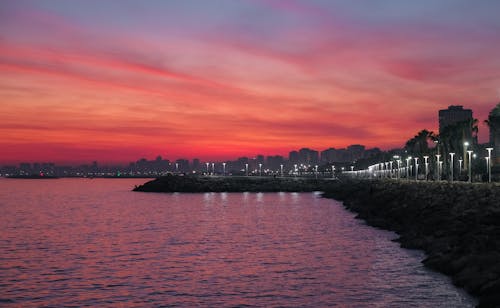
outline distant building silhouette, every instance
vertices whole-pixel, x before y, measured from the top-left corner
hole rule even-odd
[[[472,110],[470,109],[464,109],[463,106],[455,105],[451,105],[447,109],[439,110],[439,133],[442,134],[444,129],[449,126],[459,123],[459,122],[470,121],[473,119]]]

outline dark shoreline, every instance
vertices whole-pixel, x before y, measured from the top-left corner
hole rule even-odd
[[[500,307],[500,186],[492,184],[481,184],[434,182],[360,181],[304,178],[228,177],[187,177],[167,176],[146,183],[135,188],[134,191],[153,192],[273,192],[283,191],[293,192],[323,191],[323,197],[342,201],[346,208],[358,214],[357,218],[363,219],[371,226],[394,231],[400,236],[397,240],[405,248],[423,250],[427,256],[423,262],[427,267],[450,276],[454,284],[465,289],[469,293],[479,298],[479,307]]]

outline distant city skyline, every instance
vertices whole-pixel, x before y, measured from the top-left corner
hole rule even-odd
[[[106,1],[23,0],[1,2],[0,11],[0,165],[40,161],[74,164],[94,161],[123,164],[140,157],[199,158],[206,161],[220,161],[255,155],[282,155],[305,146],[312,149],[343,148],[354,143],[386,150],[402,147],[421,128],[439,132],[437,110],[456,104],[472,110],[479,123],[479,142],[488,142],[488,130],[483,122],[500,99],[500,18],[500,2],[487,0],[359,1],[324,0],[184,1]]]

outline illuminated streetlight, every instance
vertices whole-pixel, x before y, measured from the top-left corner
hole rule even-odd
[[[399,155],[395,155],[394,154],[393,159],[396,160],[397,163],[400,157]],[[398,170],[396,176],[398,180],[399,178],[399,162],[398,164]]]
[[[222,163],[223,169],[223,176],[225,176],[225,174],[226,170],[225,172],[226,167],[226,163],[224,162]]]
[[[408,181],[409,179],[409,162],[410,162],[412,158],[411,156],[407,158],[406,161],[407,162],[406,167],[406,177]]]
[[[462,164],[463,160],[461,159],[459,159],[459,181],[460,179],[460,175],[462,168]]]
[[[212,165],[212,174],[215,175],[215,167],[214,169],[215,164],[213,162]]]
[[[450,166],[451,176],[451,182],[453,182],[454,178],[454,157],[455,153],[449,153],[451,160]]]
[[[488,165],[488,182],[491,182],[491,151],[494,149],[490,147],[485,149],[488,151],[488,161],[487,159]]]
[[[439,160],[441,155],[437,154],[436,155],[436,159],[437,159],[436,163],[437,171],[437,179],[439,182],[440,178],[440,162]]]
[[[246,163],[245,166],[245,173],[247,177],[248,175],[248,163]]]
[[[414,158],[415,162],[415,181],[419,180],[418,179],[418,157],[416,157]]]
[[[469,150],[467,152],[468,156],[468,160],[469,164],[468,162],[469,179],[469,183],[473,182],[472,181],[471,176],[471,158],[473,151]],[[467,144],[468,146],[468,143]]]
[[[335,166],[334,165],[330,166],[332,167],[332,178],[334,178],[335,168]]]
[[[207,171],[207,176],[209,173],[209,164],[207,161],[206,165]]]
[[[262,163],[260,163],[258,164],[259,168],[259,176],[262,176]]]
[[[280,172],[282,178],[283,176],[283,164],[280,164]]]
[[[464,171],[468,168],[468,164],[470,165],[470,161],[469,159],[469,163],[467,163],[467,158],[466,153],[469,151],[467,151],[469,144],[470,143],[466,141],[463,145],[464,145],[463,149],[464,163]]]
[[[425,170],[425,178],[427,181],[428,177],[428,165],[429,167],[428,160],[429,156],[424,156]]]

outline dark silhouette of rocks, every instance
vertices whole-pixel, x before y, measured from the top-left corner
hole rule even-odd
[[[323,191],[334,181],[330,180],[307,178],[256,177],[207,177],[185,176],[177,176],[173,175],[159,178],[134,188],[134,191],[153,192],[281,192],[300,192]]]
[[[343,201],[346,208],[358,213],[357,217],[366,220],[368,224],[385,229],[396,231],[400,236],[398,240],[403,248],[419,249],[424,250],[428,257],[422,262],[428,267],[451,276],[454,283],[480,299],[479,307],[500,307],[500,186],[483,184],[415,182],[374,181],[350,182],[332,186],[323,196]]]

